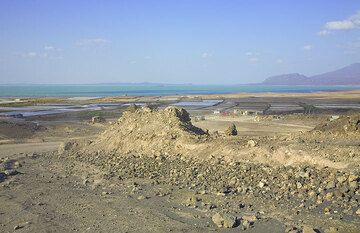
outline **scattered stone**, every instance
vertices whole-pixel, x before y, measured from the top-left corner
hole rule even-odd
[[[163,110],[146,111],[138,109],[133,113],[125,111],[123,117],[91,143],[80,149],[79,156],[71,156],[71,158],[97,165],[124,180],[129,179],[150,178],[153,185],[166,185],[184,190],[190,190],[203,200],[193,197],[186,199],[190,195],[185,195],[184,204],[207,212],[216,207],[212,202],[218,205],[217,213],[211,218],[215,225],[224,228],[230,228],[241,223],[240,228],[248,228],[257,220],[256,216],[243,216],[242,220],[237,222],[237,218],[224,212],[236,213],[245,205],[238,205],[240,199],[249,201],[253,198],[274,204],[275,208],[285,208],[294,209],[294,213],[314,213],[322,210],[327,214],[324,218],[339,219],[348,214],[344,210],[355,211],[358,207],[358,176],[349,174],[347,170],[336,170],[330,167],[319,167],[304,163],[297,163],[293,165],[273,167],[271,163],[252,163],[251,158],[246,156],[242,161],[223,156],[221,149],[213,151],[205,150],[212,153],[208,160],[200,160],[194,156],[199,144],[206,147],[206,143],[213,141],[212,135],[207,135],[200,129],[191,124],[189,114],[184,110],[173,108],[167,108]],[[249,147],[254,147],[258,144],[255,140],[244,141],[243,137],[237,140],[221,137],[221,143],[228,141],[239,146],[239,152],[246,142]],[[171,194],[172,190],[168,192],[155,189],[152,191],[159,196]],[[131,195],[141,201],[144,197],[136,189]],[[255,207],[246,204],[246,211],[256,212]],[[258,153],[267,153],[267,149],[259,148]],[[70,145],[70,155],[77,153]],[[321,145],[315,153],[323,153]],[[175,199],[177,195],[168,195],[170,199]],[[265,139],[258,137],[261,144]],[[292,152],[286,149],[285,155]],[[214,197],[218,192],[221,197]],[[297,224],[304,224],[304,219]],[[298,232],[304,230],[299,227]],[[233,135],[229,129],[229,135]],[[257,153],[251,153],[256,157]]]

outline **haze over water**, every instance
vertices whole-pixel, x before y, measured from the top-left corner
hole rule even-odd
[[[198,94],[214,94],[237,93],[243,92],[252,93],[268,92],[281,93],[303,93],[323,91],[350,90],[360,89],[360,86],[278,86],[256,85],[118,85],[115,84],[111,85],[0,85],[0,97],[24,97],[63,96],[67,97],[78,96],[91,97],[114,96],[124,95],[135,96],[154,96],[175,95]]]

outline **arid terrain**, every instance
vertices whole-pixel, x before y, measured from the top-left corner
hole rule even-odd
[[[64,98],[31,98],[0,104],[0,232],[219,232],[322,232],[326,233],[345,232],[360,232],[360,91],[296,94],[250,94],[150,97],[111,97],[88,100],[71,100]],[[76,105],[76,111],[53,112],[47,108],[65,104]],[[96,108],[87,108],[96,104]]]

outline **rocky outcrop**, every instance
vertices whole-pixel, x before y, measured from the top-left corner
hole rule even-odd
[[[201,129],[192,125],[189,114],[185,109],[173,107],[168,107],[162,110],[157,110],[147,107],[140,109],[131,107],[128,111],[125,111],[120,119],[103,133],[93,142],[85,148],[85,150],[111,152],[119,152],[123,154],[135,153],[146,154],[176,154],[181,153],[187,150],[185,145],[197,141],[202,138],[206,138],[207,134]]]

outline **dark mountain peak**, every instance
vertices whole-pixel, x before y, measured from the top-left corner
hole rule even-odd
[[[263,83],[263,84],[272,85],[297,85],[298,82],[305,82],[309,79],[306,76],[298,73],[292,73],[290,74],[284,74],[270,77],[266,79]]]
[[[360,85],[360,63],[355,63],[350,65],[334,71],[328,72],[310,77],[307,77],[301,74],[296,73],[280,75],[267,78],[262,84],[269,85]]]

